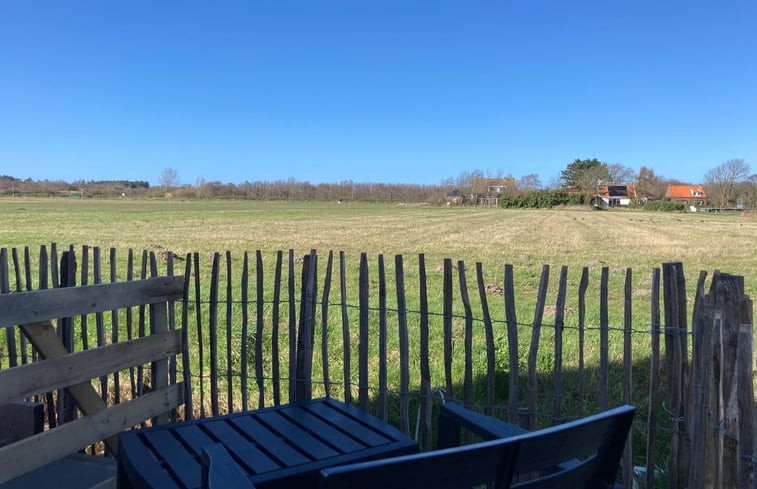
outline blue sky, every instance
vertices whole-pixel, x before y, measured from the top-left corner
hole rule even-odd
[[[644,164],[662,176],[698,184],[707,170],[735,157],[757,167],[757,1],[493,1],[457,0],[229,1],[1,0],[0,5],[0,174],[36,179],[89,180],[124,179],[157,182],[164,168],[176,168],[182,184],[194,184],[200,179],[233,183],[289,179],[314,183],[343,181],[435,184],[466,171],[521,175],[537,173],[545,185],[576,158],[595,158],[637,169]]]

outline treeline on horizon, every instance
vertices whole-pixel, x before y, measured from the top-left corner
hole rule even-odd
[[[42,180],[22,179],[0,174],[0,196],[33,197],[116,198],[231,199],[245,200],[296,201],[372,202],[442,205],[452,203],[477,206],[480,197],[489,195],[489,185],[502,184],[502,191],[497,194],[501,208],[543,208],[559,206],[590,205],[596,193],[594,189],[558,185],[554,182],[544,187],[535,174],[516,179],[511,176],[486,177],[480,172],[472,172],[444,180],[438,185],[343,182],[313,184],[291,178],[286,180],[246,182],[239,184],[200,180],[194,185],[166,185],[152,186],[146,181],[114,180],[97,180],[68,182],[60,180]],[[639,202],[662,201],[668,185],[683,183],[656,175],[644,166],[638,174],[627,173],[622,180],[634,184]],[[741,199],[749,208],[757,207],[757,180],[753,174],[748,179],[734,183],[732,191],[725,200]],[[717,191],[716,184],[705,182],[703,186],[712,200]]]

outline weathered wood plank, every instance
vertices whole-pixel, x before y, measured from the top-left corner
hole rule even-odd
[[[386,282],[384,261],[384,257],[380,254],[378,258],[379,286],[379,333],[378,337],[379,345],[379,376],[378,418],[383,421],[387,421],[387,344],[387,323],[386,316],[387,312],[386,297]]]
[[[283,253],[280,249],[277,253],[274,277],[274,286],[272,312],[271,327],[271,343],[272,367],[274,405],[279,405],[281,401],[280,382],[279,338],[280,299],[281,295],[281,285],[282,269]]]
[[[211,411],[213,416],[219,416],[218,368],[218,331],[217,327],[218,323],[218,297],[219,275],[219,254],[215,253],[213,257],[211,276],[209,304],[209,336],[210,358],[210,391]]]
[[[194,281],[195,291],[194,304],[196,315],[195,319],[197,331],[197,338],[199,351],[204,352],[204,338],[202,324],[202,308],[201,285],[199,261],[199,253],[195,252],[193,255],[194,269]],[[205,386],[204,377],[205,373],[204,364],[204,355],[199,355],[199,395],[200,416],[205,418]]]
[[[227,395],[227,412],[230,413],[234,411],[234,371],[232,357],[232,332],[234,325],[232,320],[233,304],[232,264],[231,252],[228,249],[225,253],[226,273],[226,293],[225,297],[226,311],[226,318],[224,327],[226,340],[225,348],[226,354],[226,373]]]
[[[552,421],[553,425],[560,424],[562,420],[561,405],[562,407],[562,373],[563,351],[563,336],[565,309],[567,290],[567,280],[568,270],[567,266],[562,265],[558,285],[558,293],[556,305],[555,320],[554,347],[554,367],[553,371],[554,381],[554,395]]]
[[[135,425],[144,420],[175,408],[183,402],[184,386],[179,382],[159,391],[154,391],[133,400],[113,406],[107,410],[67,423],[4,447],[0,448],[0,467],[5,468],[0,473],[0,484],[29,471],[71,454],[86,446],[110,437],[127,428]]]
[[[512,264],[506,264],[504,268],[504,300],[508,340],[509,377],[508,394],[508,405],[509,419],[511,423],[517,424],[519,420],[518,406],[519,390],[518,330],[517,315],[515,307],[513,269]]]
[[[22,326],[21,329],[40,353],[52,363],[57,359],[71,357],[75,355],[68,352],[57,336],[50,321],[46,321]],[[89,381],[94,375],[83,382],[75,384],[69,381],[57,387],[67,387],[66,392],[67,397],[71,399],[69,408],[73,409],[74,400],[81,411],[88,415],[108,409],[105,401],[99,397]],[[105,440],[107,448],[113,453],[117,453],[117,438],[110,437]],[[76,366],[71,366],[68,373],[77,372]],[[16,376],[12,376],[11,380],[18,380]],[[11,373],[16,370],[5,371]],[[42,362],[36,362],[35,366]],[[49,391],[55,387],[50,387]]]
[[[367,411],[369,399],[368,398],[368,362],[369,340],[369,274],[366,253],[361,253],[360,257],[359,280],[359,327],[358,358],[359,374],[358,391],[359,405],[362,410]]]
[[[603,267],[601,272],[600,287],[600,359],[599,368],[600,372],[599,389],[599,400],[600,410],[604,411],[608,409],[608,383],[609,361],[609,347],[608,343],[609,331],[609,308],[608,304],[609,290],[609,267]]]
[[[402,255],[395,255],[395,262],[396,290],[397,299],[398,319],[398,335],[400,363],[400,391],[399,395],[400,409],[400,429],[405,435],[409,434],[409,406],[408,402],[409,378],[409,358],[407,320],[407,308],[404,283],[404,268]]]
[[[321,307],[321,341],[322,369],[324,385],[326,397],[331,397],[331,385],[329,367],[329,360],[328,329],[329,331],[328,322],[329,300],[331,288],[333,269],[333,251],[329,250],[326,272],[322,294]]]
[[[543,265],[539,286],[532,327],[532,333],[528,359],[528,426],[525,428],[532,431],[538,428],[537,417],[537,401],[538,393],[537,370],[537,358],[539,346],[541,328],[547,293],[549,278],[549,265]]]
[[[450,400],[454,398],[452,373],[453,349],[452,329],[453,317],[453,287],[452,260],[449,258],[445,258],[443,264],[443,323],[444,345],[445,391],[445,397]]]
[[[94,313],[146,304],[152,304],[181,298],[183,282],[183,277],[158,277],[145,280],[68,288],[59,288],[9,294],[0,294],[0,309],[3,313],[0,317],[0,327],[8,327],[67,316]]]
[[[626,272],[624,292],[624,324],[623,363],[624,367],[623,374],[623,403],[631,406],[632,388],[632,279],[633,273],[631,268],[627,268]],[[632,430],[630,430],[627,438],[622,461],[622,475],[623,487],[632,487],[633,474],[632,449]]]
[[[264,298],[265,292],[264,287],[263,260],[261,250],[256,250],[256,311],[257,315],[256,320],[255,357],[255,369],[256,383],[258,391],[258,408],[263,408],[265,404],[264,373],[263,342],[264,328]],[[243,377],[247,376],[245,371]]]
[[[465,265],[463,261],[458,261],[458,278],[460,290],[460,296],[464,309],[465,316],[464,337],[464,361],[463,384],[463,403],[466,408],[471,408],[473,401],[473,383],[472,364],[473,316],[468,293],[466,276],[465,271]]]
[[[420,360],[420,443],[423,450],[427,451],[432,448],[431,413],[433,404],[431,397],[431,384],[429,358],[429,316],[427,282],[426,275],[425,258],[425,254],[419,254],[419,284],[420,306],[420,351],[419,349]]]
[[[347,291],[346,282],[346,270],[345,253],[341,250],[339,255],[340,263],[340,281],[342,332],[343,360],[344,396],[345,402],[349,405],[352,401],[351,376],[351,350],[350,329],[348,313]]]
[[[46,359],[0,371],[0,403],[22,399],[37,393],[45,392],[89,381],[101,375],[116,372],[137,364],[149,362],[157,358],[164,358],[181,352],[181,330],[176,330],[70,354],[59,351],[62,346],[58,341],[58,348],[49,340],[45,345],[38,345],[37,341],[32,341],[40,351],[46,351]],[[53,334],[52,326],[45,322],[26,326],[25,329],[49,328]]]
[[[240,378],[242,410],[247,412],[248,408],[248,352],[249,318],[248,308],[249,306],[249,256],[247,251],[245,251],[243,257],[242,271],[240,288],[241,298],[241,312],[242,316],[240,354],[241,368]],[[259,266],[255,273],[262,274],[262,266]],[[261,340],[258,336],[256,343]],[[259,309],[258,314],[263,313]]]
[[[583,267],[578,292],[578,313],[579,317],[578,332],[579,341],[578,362],[578,391],[577,414],[580,418],[584,416],[585,384],[584,374],[585,350],[585,332],[586,310],[586,294],[589,283],[589,267]]]
[[[477,262],[476,267],[479,296],[481,304],[484,324],[486,342],[487,374],[487,404],[484,411],[488,415],[492,415],[496,397],[495,383],[496,379],[496,364],[493,325],[489,310],[488,302],[486,294],[486,288],[484,280],[482,262]]]

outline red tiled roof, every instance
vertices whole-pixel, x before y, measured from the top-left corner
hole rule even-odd
[[[694,198],[706,199],[707,195],[702,186],[698,185],[669,185],[666,196],[673,198],[689,199]]]

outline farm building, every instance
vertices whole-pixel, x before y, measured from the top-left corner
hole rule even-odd
[[[627,207],[635,203],[637,199],[636,191],[633,184],[607,184],[601,186],[596,196],[596,201],[604,207]]]
[[[664,196],[669,198],[674,202],[679,202],[693,210],[704,205],[707,198],[706,192],[701,185],[669,185]]]

